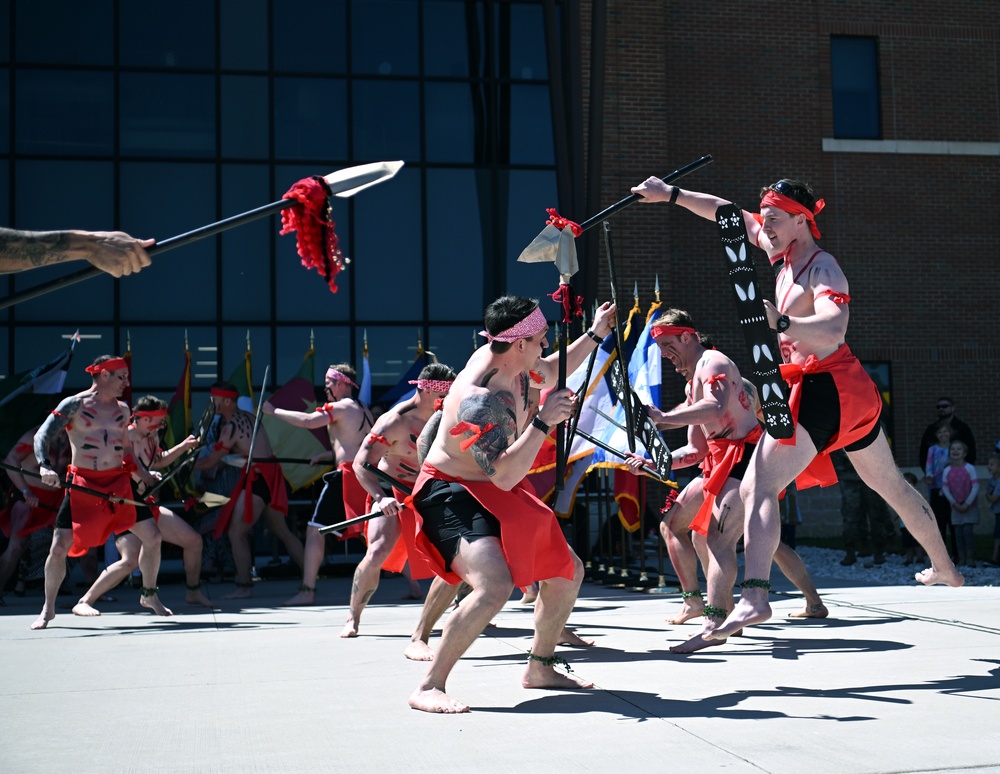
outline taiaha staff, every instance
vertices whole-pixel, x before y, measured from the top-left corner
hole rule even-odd
[[[308,458],[280,457],[275,457],[256,457],[251,460],[254,462],[277,463],[312,465],[330,465],[331,463],[327,461],[314,463]],[[242,467],[248,463],[249,457],[237,454],[225,455],[221,460],[222,463],[236,467]]]
[[[146,496],[153,496],[168,482],[191,462],[196,459],[198,454],[205,445],[200,443],[183,455],[174,465],[168,473],[161,478],[159,482],[146,492]]]
[[[320,178],[326,187],[329,196],[348,198],[363,190],[393,177],[405,165],[403,161],[385,161],[355,166],[334,172]],[[147,249],[147,253],[152,256],[205,238],[301,204],[297,198],[282,198],[282,199],[260,207],[158,242]],[[105,274],[101,269],[91,267],[0,300],[0,310],[30,300],[87,279]]]
[[[345,521],[337,524],[320,527],[318,531],[321,534],[338,533],[345,528],[368,521],[376,517],[383,515],[377,503],[373,503],[373,509],[371,512]]]
[[[63,488],[74,490],[105,500],[113,504],[128,504],[139,507],[148,507],[147,504],[113,494],[99,491],[88,487],[61,480],[59,485]],[[24,476],[28,476],[42,480],[42,475],[38,473],[14,466],[0,461],[0,467],[19,473]]]
[[[364,469],[372,473],[382,480],[403,492],[406,494],[412,494],[412,487],[387,473],[371,463],[366,461],[363,465]]]
[[[628,368],[624,360],[623,340],[617,304],[617,282],[610,231],[610,224],[605,221],[603,227],[609,270],[609,279],[612,295],[612,303],[615,309],[613,334],[615,338],[617,355],[616,362],[624,384],[623,394],[621,402],[623,406],[627,428],[626,435],[630,452],[634,453],[636,449],[635,436],[631,400],[631,386],[628,373]],[[612,364],[613,369],[616,364]]]
[[[253,451],[258,434],[262,415],[262,408],[265,401],[264,396],[268,380],[269,372],[269,365],[266,365],[260,392],[260,399],[258,405],[249,448],[247,456],[245,472],[248,474],[254,461],[253,455]]]
[[[628,456],[623,452],[607,444],[582,430],[577,430],[578,435],[598,447],[622,460],[629,460]],[[651,477],[667,485],[669,482],[661,477],[658,471],[653,468],[644,465],[641,470]]]

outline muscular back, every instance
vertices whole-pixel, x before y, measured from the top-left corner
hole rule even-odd
[[[335,402],[329,412],[330,422],[327,428],[336,465],[352,461],[365,440],[373,423],[370,411],[361,403],[352,398],[348,397]]]
[[[719,401],[722,409],[717,418],[700,424],[706,438],[742,438],[749,434],[758,424],[753,393],[747,389],[747,384],[733,361],[716,350],[705,350],[696,366],[691,385],[691,402],[695,403],[708,397]]]
[[[248,456],[251,450],[251,444],[253,437],[255,417],[251,414],[240,409],[236,409],[220,430],[219,443],[228,449],[230,453]],[[265,429],[262,425],[258,427],[256,439],[253,443],[253,458],[273,457],[273,450]]]

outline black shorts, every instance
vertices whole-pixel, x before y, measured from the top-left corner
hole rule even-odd
[[[54,527],[57,529],[72,529],[72,515],[71,498],[67,495],[63,499],[58,511]]]
[[[839,392],[832,374],[828,373],[803,374],[798,417],[798,423],[807,431],[818,452],[826,450],[829,446],[832,438],[840,431],[841,414]],[[863,449],[871,445],[876,439],[881,429],[881,423],[877,422],[866,436],[844,447],[847,452]]]
[[[323,475],[324,486],[316,503],[312,516],[308,522],[308,526],[324,527],[339,523],[346,520],[346,514],[343,497],[343,490],[342,471],[337,469]]]
[[[742,481],[747,470],[754,451],[756,447],[756,443],[745,443],[742,458],[733,468],[728,477]]]
[[[423,521],[423,531],[444,559],[446,571],[451,571],[451,563],[457,553],[461,539],[471,542],[488,537],[501,538],[501,527],[496,517],[485,509],[460,483],[432,480],[422,491],[419,502],[415,503]]]

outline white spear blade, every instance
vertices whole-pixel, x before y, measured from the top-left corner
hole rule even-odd
[[[348,198],[367,188],[378,184],[395,176],[404,165],[403,160],[375,162],[351,167],[334,172],[324,177],[333,194],[339,198]]]

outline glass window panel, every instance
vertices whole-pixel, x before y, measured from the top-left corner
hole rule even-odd
[[[276,216],[264,218],[226,231],[222,236],[222,252],[224,285],[223,300],[223,319],[249,321],[270,319],[271,251],[272,230],[280,230],[280,219]],[[222,197],[224,217],[230,217],[264,205],[273,200],[267,197],[270,189],[268,169],[263,165],[225,165],[223,169]]]
[[[425,152],[427,162],[457,162],[472,163],[474,159],[474,147],[475,129],[472,104],[472,89],[479,90],[480,86],[469,83],[440,83],[428,82],[425,86],[424,98],[425,112]]]
[[[511,104],[509,134],[510,138],[510,159],[512,164],[554,164],[554,152],[548,86],[515,85],[511,87]]]
[[[831,64],[834,130],[834,138],[877,139],[881,137],[880,114],[880,99],[878,85],[878,59],[877,40],[873,38],[835,36],[831,38]]]
[[[510,9],[511,33],[509,42],[510,68],[509,76],[514,79],[535,80],[546,80],[548,76],[547,71],[545,33],[542,6],[538,4],[511,4]]]
[[[16,24],[17,56],[19,62],[38,64],[66,64],[113,65],[114,46],[113,37],[113,0],[93,0],[83,3],[78,0],[19,0],[16,4]],[[4,11],[5,22],[0,26],[6,28],[7,11]],[[6,31],[1,35],[6,38]]]
[[[10,70],[7,68],[0,68],[0,153],[5,154],[10,153],[10,118],[11,114],[10,97]],[[1,32],[0,34],[0,39],[4,38]],[[6,212],[4,211],[4,217],[6,217]],[[6,177],[2,178],[5,182]]]
[[[274,53],[274,67],[276,71],[326,73],[346,73],[347,30],[345,0],[326,0],[325,2],[309,4],[307,14],[301,13],[301,7],[286,3],[274,3],[272,26]]]
[[[555,305],[544,295],[554,292],[558,283],[558,274],[550,264],[517,263],[517,258],[522,250],[532,241],[545,226],[546,208],[554,206],[557,201],[555,171],[548,171],[511,171],[509,175],[509,188],[507,234],[507,255],[497,256],[507,268],[507,286],[504,292],[536,298],[543,302],[543,310],[550,319],[554,319],[556,312],[546,309],[546,301],[555,311]]]
[[[216,221],[216,184],[214,164],[205,163],[149,162],[123,162],[120,170],[121,198],[121,222],[124,230],[137,235],[150,236],[162,240]],[[131,320],[177,320],[179,313],[189,320],[215,320],[217,316],[216,299],[216,238],[205,238],[153,258],[153,266],[132,277],[122,287],[120,307],[123,324]]]
[[[194,361],[215,360],[214,356],[206,358],[198,354],[194,347],[206,345],[215,346],[215,328],[154,325],[123,325],[118,347],[120,352],[125,352],[130,341],[132,354],[132,383],[133,401],[145,394],[153,394],[166,400],[170,399],[182,375],[184,367],[184,350],[185,334],[192,349],[192,374],[195,370]],[[203,362],[197,369],[204,371],[206,367]]]
[[[337,292],[333,294],[315,269],[305,269],[296,251],[295,234],[288,234],[278,238],[275,257],[277,312],[277,318],[284,321],[303,321],[315,324],[350,319],[350,292],[353,263],[348,265],[346,271],[337,275]],[[351,257],[351,235],[348,218],[348,200],[334,197],[331,201],[333,218],[340,248],[346,256]],[[276,200],[298,180],[317,173],[316,168],[296,167],[278,167],[275,174],[278,192],[271,200]]]
[[[476,182],[478,174],[489,178],[488,172],[478,173],[473,169],[453,170],[428,169],[426,173],[427,181],[427,223],[428,287],[430,315],[434,320],[477,320],[483,316],[483,249],[481,212],[492,212],[494,208],[487,192],[485,202]],[[458,228],[465,236],[458,237],[455,232]]]
[[[168,3],[123,2],[119,4],[120,62],[125,66],[176,68],[215,68],[215,4],[197,0],[173,0]]]
[[[304,364],[304,359],[309,350],[310,337],[314,336],[315,350],[313,384],[321,387],[323,383],[323,376],[328,365],[351,359],[349,330],[347,326],[283,326],[276,329],[277,347],[277,375],[279,384],[283,384],[295,377]]]
[[[215,85],[213,76],[185,74],[122,73],[120,77],[121,150],[124,155],[189,156],[213,156],[215,152]]]
[[[347,129],[347,90],[346,81],[339,79],[307,78],[276,78],[274,104],[275,132],[275,156],[284,159],[344,159],[348,158]]]
[[[414,34],[418,27],[417,11],[419,6],[411,0],[355,0],[352,4],[351,27],[352,69],[354,73],[381,75],[416,75],[418,71],[418,36]]]
[[[7,23],[10,18],[10,4],[11,0],[0,0],[0,19],[4,19],[4,24],[0,26],[0,62],[7,62],[10,58],[10,25]]]
[[[429,0],[424,3],[423,20],[424,42],[424,73],[429,76],[464,77],[481,74],[483,68],[477,58],[482,57],[483,41],[481,3],[468,3],[463,0]],[[469,16],[474,18],[476,34],[470,54],[469,31]]]
[[[252,388],[255,407],[259,396],[264,374],[272,359],[270,331],[268,327],[243,327],[225,326],[222,332],[222,343],[220,379],[224,381],[235,381],[232,376],[242,373],[244,358],[247,348],[247,340],[248,332],[250,339]],[[275,380],[274,369],[272,365],[268,378],[268,393],[274,389]]]
[[[9,188],[8,184],[10,171],[9,164],[6,160],[0,160],[0,224],[10,224],[16,222],[10,215]],[[0,295],[7,297],[11,292],[11,284],[10,275],[0,274]],[[11,313],[10,309],[0,310],[0,324],[8,321]],[[0,359],[0,366],[5,367],[6,360]],[[4,334],[0,331],[0,340],[4,340]]]
[[[267,0],[221,0],[220,7],[221,29],[220,57],[222,69],[231,70],[266,70],[268,66],[268,31]]]
[[[267,77],[239,76],[221,76],[221,88],[222,156],[229,158],[267,159],[269,152],[269,105],[268,82]]]
[[[14,373],[29,369],[48,361],[66,350],[70,344],[69,338],[78,327],[69,325],[48,326],[18,326],[15,330],[15,354]],[[112,350],[116,345],[113,329],[107,326],[79,326],[81,340],[77,343],[64,386],[64,394],[73,394],[91,386],[92,378],[84,369],[98,357],[105,354],[119,355],[123,353]]]
[[[405,168],[391,181],[367,190],[355,200],[354,243],[355,248],[350,267],[356,274],[354,287],[357,293],[356,318],[363,320],[420,320],[423,314],[422,259],[422,213],[419,172]]]
[[[449,366],[457,372],[463,369],[476,348],[485,343],[485,339],[477,334],[483,327],[482,321],[484,308],[480,308],[477,321],[474,325],[464,326],[440,326],[432,325],[429,329],[429,341],[425,346],[437,356],[440,362]]]
[[[21,154],[82,155],[107,155],[113,152],[114,123],[113,75],[108,72],[34,70],[21,70],[17,72],[16,111],[16,151]]]
[[[198,327],[190,326],[186,328],[191,358],[192,389],[202,388],[207,389],[215,382],[222,378],[218,336],[217,330],[213,327]],[[181,374],[178,368],[178,380]],[[224,375],[228,378],[229,372]]]
[[[67,229],[113,230],[114,179],[112,163],[79,161],[29,161],[18,161],[14,168],[16,193],[15,224],[18,229],[42,231]],[[17,319],[23,321],[67,320],[73,322],[110,320],[113,316],[114,280],[108,276],[99,276],[17,305]],[[13,283],[17,292],[49,283],[57,279],[89,268],[89,264],[75,261],[18,275]],[[53,197],[52,180],[71,181],[70,195]]]
[[[419,92],[417,83],[394,81],[355,81],[353,88],[353,127],[354,157],[364,161],[400,159],[412,160],[420,158],[419,127]]]

